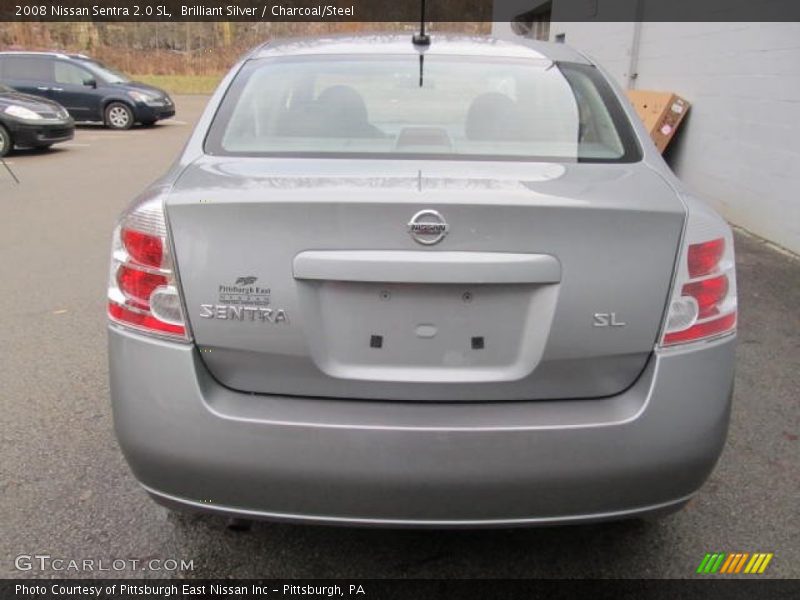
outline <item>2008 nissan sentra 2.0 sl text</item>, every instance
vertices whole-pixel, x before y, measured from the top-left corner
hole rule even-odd
[[[111,390],[116,433],[134,475],[156,500],[172,508],[204,510],[228,516],[332,523],[446,527],[551,524],[653,515],[679,509],[703,485],[721,452],[727,431],[734,367],[736,288],[731,230],[719,216],[689,193],[667,168],[625,98],[598,66],[564,44],[508,43],[485,38],[433,36],[429,45],[415,44],[409,35],[288,41],[261,46],[236,65],[217,90],[175,166],[132,203],[114,232],[108,300]]]

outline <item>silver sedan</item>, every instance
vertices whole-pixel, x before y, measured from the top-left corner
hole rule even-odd
[[[523,43],[434,35],[429,46],[414,44],[410,35],[297,40],[263,45],[241,60],[223,80],[174,167],[131,204],[114,231],[108,301],[111,392],[117,437],[134,474],[155,500],[173,508],[206,511],[234,517],[395,526],[491,526],[548,524],[635,517],[677,510],[696,493],[715,465],[726,438],[732,388],[737,311],[733,242],[728,225],[673,177],[622,93],[595,63],[563,44]]]

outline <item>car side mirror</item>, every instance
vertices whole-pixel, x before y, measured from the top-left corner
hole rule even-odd
[[[92,78],[88,78],[83,80],[83,85],[88,87],[97,88],[97,83],[96,79]]]

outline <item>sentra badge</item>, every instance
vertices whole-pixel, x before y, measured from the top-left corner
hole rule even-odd
[[[199,316],[208,319],[257,322],[272,324],[289,323],[287,312],[283,309],[276,309],[260,306],[250,306],[222,304],[201,304],[200,309]]]

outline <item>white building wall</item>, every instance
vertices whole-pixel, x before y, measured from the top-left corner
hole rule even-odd
[[[691,102],[692,108],[668,151],[668,158],[675,171],[693,190],[706,199],[731,221],[800,254],[800,23],[685,23],[645,22],[640,24],[638,56],[634,56],[634,71],[638,74],[631,84],[636,88],[676,92]],[[632,87],[629,79],[636,24],[631,22],[554,22],[550,26],[551,40],[563,32],[567,43],[596,59],[625,87]],[[553,18],[557,19],[557,2],[554,2]]]

